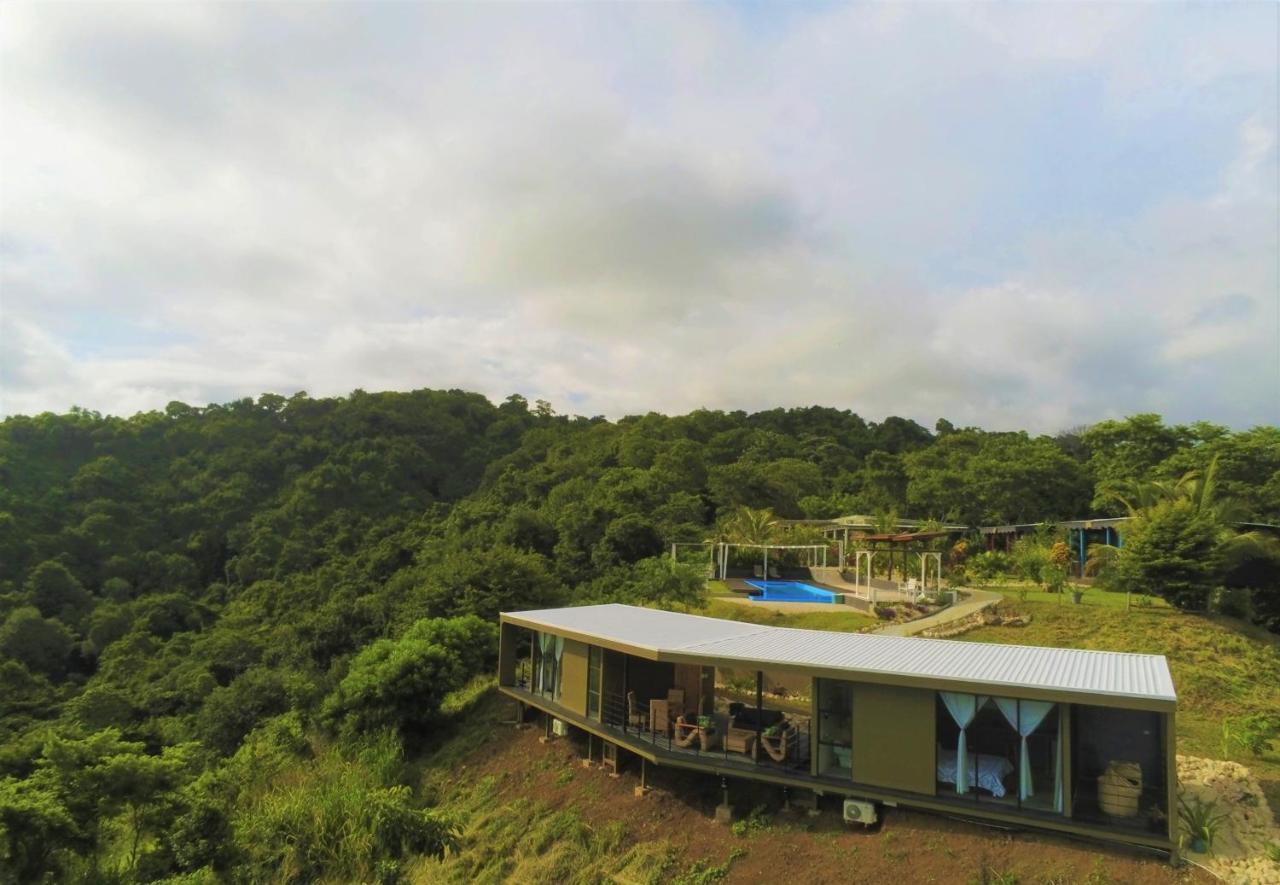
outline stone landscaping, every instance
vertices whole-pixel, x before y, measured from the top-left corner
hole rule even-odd
[[[1228,814],[1216,836],[1211,853],[1184,852],[1189,860],[1204,867],[1227,882],[1244,885],[1280,885],[1280,865],[1267,856],[1267,843],[1280,844],[1280,830],[1259,784],[1246,767],[1234,762],[1179,755],[1176,761],[1182,794],[1217,802],[1217,809]]]
[[[983,626],[1009,626],[1014,627],[1025,626],[1031,622],[1031,616],[1010,611],[1004,611],[998,605],[974,612],[963,618],[940,625],[934,628],[921,631],[918,635],[929,638],[947,638],[954,637]]]

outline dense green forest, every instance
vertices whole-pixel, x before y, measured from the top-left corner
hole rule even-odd
[[[978,524],[1125,514],[1124,489],[1152,488],[1212,469],[1217,499],[1231,501],[1233,521],[1280,523],[1280,428],[1235,431],[1205,423],[1170,427],[1151,414],[1045,436],[919,424],[896,416],[877,423],[831,408],[604,418],[568,417],[514,395],[498,406],[473,393],[424,390],[322,399],[268,395],[205,408],[172,403],[164,410],[122,418],[81,411],[4,419],[0,436],[0,881],[215,881],[397,879],[403,857],[446,851],[457,833],[448,816],[407,784],[405,764],[442,723],[452,698],[493,665],[497,611],[579,601],[692,602],[702,591],[702,573],[662,558],[667,541],[702,539],[739,507],[766,508],[785,518],[889,513]],[[292,772],[305,763],[312,779],[302,792]],[[1154,521],[1143,543],[1161,543]]]

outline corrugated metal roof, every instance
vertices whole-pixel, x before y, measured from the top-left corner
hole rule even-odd
[[[615,604],[608,604],[511,613],[517,618],[553,629],[558,628],[652,651],[765,664],[830,668],[854,672],[907,676],[939,681],[979,682],[1016,689],[1020,687],[1176,702],[1176,691],[1164,656],[1115,652],[996,644],[772,627]]]
[[[604,604],[518,612],[512,614],[524,620],[582,633],[654,651],[682,649],[695,643],[752,635],[762,628],[758,625],[617,604]]]

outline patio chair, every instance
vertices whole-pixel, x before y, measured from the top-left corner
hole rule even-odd
[[[636,695],[634,691],[628,691],[626,696],[627,706],[627,725],[644,729],[648,729],[648,717],[647,713],[639,708],[637,704]]]
[[[758,579],[764,578],[764,574],[762,566],[757,565],[753,567],[753,576]]]
[[[777,566],[770,566],[768,574],[770,579],[781,579],[781,575],[780,571]]]
[[[680,747],[690,747],[696,742],[701,750],[706,753],[719,747],[720,735],[713,720],[705,727],[697,725],[695,719],[692,723],[682,715],[676,719],[674,743]]]
[[[761,734],[760,741],[766,753],[776,762],[785,762],[799,737],[799,731],[791,721],[787,721],[782,724],[778,733],[772,736],[766,733]]]
[[[652,699],[649,704],[649,720],[651,729],[655,734],[669,735],[673,719],[671,714],[679,711],[672,706],[668,700],[660,699]]]
[[[670,688],[666,694],[666,698],[670,712],[674,715],[686,714],[692,712],[686,707],[685,694],[684,689],[678,688]]]

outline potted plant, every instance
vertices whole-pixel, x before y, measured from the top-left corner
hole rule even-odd
[[[1215,799],[1206,801],[1197,796],[1188,797],[1184,795],[1179,798],[1179,816],[1187,830],[1190,850],[1199,853],[1211,853],[1216,835],[1222,824],[1228,817],[1227,813],[1218,811]]]

